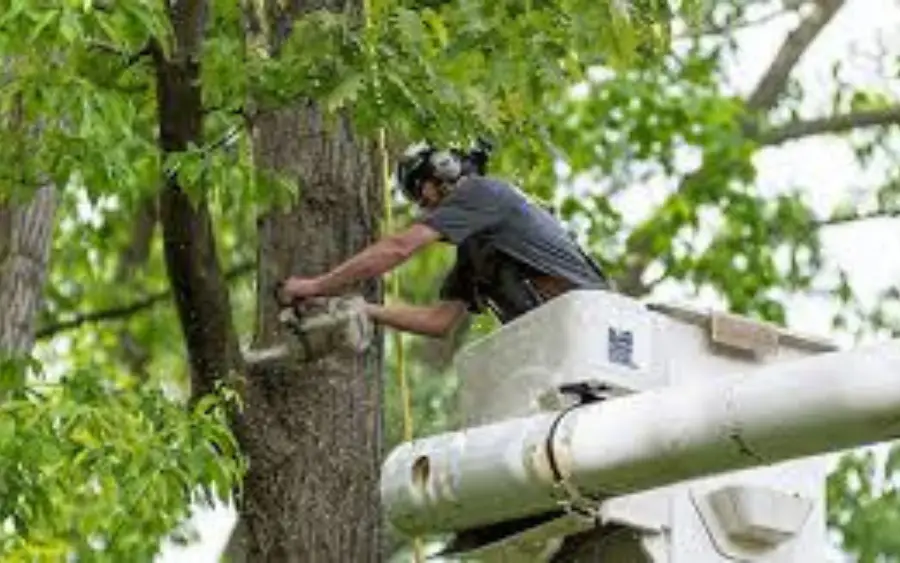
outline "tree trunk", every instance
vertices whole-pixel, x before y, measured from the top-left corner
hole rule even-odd
[[[35,317],[38,310],[47,273],[56,204],[55,190],[51,185],[37,190],[33,198],[27,203],[0,202],[0,355],[21,355],[30,352],[34,342],[35,326]]]
[[[165,261],[175,303],[186,344],[191,371],[191,398],[196,399],[213,391],[218,382],[234,383],[234,375],[243,371],[236,334],[232,318],[227,284],[218,261],[214,231],[203,187],[199,186],[200,197],[192,201],[177,174],[167,173],[159,197],[159,218],[162,228]],[[201,83],[200,53],[208,6],[205,0],[185,0],[171,4],[170,17],[175,37],[175,46],[171,56],[166,57],[161,46],[153,44],[151,51],[155,64],[160,147],[165,157],[185,151],[192,144],[201,145],[203,140],[203,113]]]
[[[380,512],[378,495],[381,431],[381,339],[363,356],[336,354],[287,372],[249,377],[245,417],[247,435],[241,437],[251,465],[245,483],[245,500],[241,513],[247,532],[245,547],[248,561],[368,562],[380,560]],[[376,159],[370,143],[355,137],[351,125],[344,120],[328,132],[318,109],[311,104],[267,114],[257,121],[253,138],[259,166],[288,173],[300,182],[300,203],[288,213],[271,213],[260,220],[260,244],[257,346],[268,346],[282,338],[271,290],[274,282],[291,274],[319,274],[358,251],[375,238],[381,202]],[[377,298],[380,288],[373,282],[363,290],[369,299]]]
[[[340,352],[280,373],[252,374],[248,377],[240,440],[250,462],[240,512],[242,535],[239,539],[246,561],[368,562],[381,560],[380,508],[378,492],[382,432],[381,401],[382,340],[378,334],[368,352],[361,355]],[[316,104],[304,99],[282,109],[257,114],[252,128],[256,166],[285,175],[297,182],[301,196],[295,207],[287,212],[273,212],[259,219],[258,304],[256,346],[265,347],[280,341],[283,335],[277,320],[278,308],[272,297],[273,283],[290,275],[319,275],[371,243],[377,235],[382,201],[375,144],[359,138],[346,118],[327,123]],[[270,0],[253,4],[247,12],[248,43],[279,53],[279,45],[290,35],[294,19],[312,10],[327,9],[347,14],[361,15],[362,0],[295,0],[289,3]],[[372,282],[357,290],[371,300],[380,297],[380,283]]]

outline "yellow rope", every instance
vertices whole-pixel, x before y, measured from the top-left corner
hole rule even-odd
[[[410,442],[414,436],[414,432],[410,391],[405,366],[405,354],[403,342],[403,335],[401,331],[393,331],[395,354],[395,361],[401,396],[403,420],[403,439]],[[384,227],[383,232],[388,233],[393,232],[393,212],[391,186],[391,175],[385,128],[378,129],[378,149],[381,161],[384,208]],[[400,297],[400,277],[399,272],[393,272],[390,276],[388,293],[396,299]],[[423,546],[420,538],[416,537],[413,542],[414,563],[420,563],[424,562]],[[371,29],[372,0],[364,0],[365,25],[367,30]],[[376,83],[376,97],[380,98],[380,90]],[[379,98],[376,103],[380,102]]]
[[[403,439],[410,442],[414,436],[414,430],[412,414],[411,398],[405,366],[405,354],[403,342],[403,335],[401,331],[393,331],[396,368],[400,389],[403,419]],[[381,164],[384,175],[383,179],[384,193],[384,206],[385,232],[393,232],[393,221],[391,185],[388,153],[385,140],[385,132],[382,127],[379,131],[378,141],[381,158]],[[400,295],[400,277],[399,272],[393,272],[390,277],[389,294],[398,299]],[[414,561],[420,563],[424,560],[422,543],[419,537],[413,539]]]
[[[401,331],[394,331],[395,357],[403,409],[403,440],[408,441],[413,440],[413,425],[410,392],[405,369],[405,356],[403,342],[403,336]],[[384,188],[384,202],[385,232],[393,232],[393,216],[391,200],[391,184],[388,154],[385,144],[385,134],[384,129],[379,129],[379,150],[381,157],[381,165],[384,172],[383,184]],[[396,299],[400,297],[400,277],[399,272],[393,272],[390,276],[389,294]]]

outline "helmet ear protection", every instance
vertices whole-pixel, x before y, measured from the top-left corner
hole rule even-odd
[[[425,142],[412,145],[404,153],[398,162],[395,178],[396,183],[408,199],[416,201],[421,197],[423,181],[432,178],[447,184],[455,183],[465,174],[484,174],[487,162],[492,146],[480,138],[475,147],[468,153],[453,148],[444,150],[439,150],[429,143]]]
[[[440,181],[448,183],[456,182],[460,177],[462,173],[462,159],[458,151],[452,150],[445,150],[443,151],[433,151],[429,158],[430,171],[432,176]]]
[[[457,181],[463,173],[463,167],[462,158],[459,152],[454,150],[437,150],[432,145],[425,143],[419,143],[408,148],[404,153],[397,166],[396,181],[406,197],[414,201],[418,200],[421,196],[423,182],[427,179],[432,178],[445,183],[452,183]]]

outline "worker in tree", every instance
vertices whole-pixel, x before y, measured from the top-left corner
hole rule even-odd
[[[451,331],[466,313],[490,309],[502,323],[507,323],[551,299],[575,288],[607,288],[605,277],[594,261],[583,252],[559,222],[548,212],[532,203],[517,190],[503,181],[484,176],[490,146],[482,143],[468,153],[455,150],[439,150],[427,144],[415,144],[405,152],[398,163],[396,179],[404,194],[421,208],[423,215],[404,231],[386,236],[330,271],[318,277],[289,277],[281,287],[281,298],[287,300],[339,294],[353,283],[389,272],[432,243],[449,242],[457,247],[457,261],[445,279],[438,303],[428,306],[366,304],[366,314],[375,321],[396,329],[432,336],[442,336]]]

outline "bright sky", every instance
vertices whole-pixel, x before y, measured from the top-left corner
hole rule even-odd
[[[854,84],[886,88],[885,73],[872,63],[873,58],[857,53],[877,53],[877,40],[884,39],[897,52],[900,22],[900,2],[896,0],[849,0],[846,6],[823,33],[796,70],[794,76],[800,79],[811,99],[809,114],[814,115],[827,104],[832,90],[831,66],[837,60],[853,61],[843,69],[843,77]],[[841,141],[819,138],[764,151],[758,156],[759,184],[763,189],[775,191],[800,186],[808,187],[809,200],[824,214],[850,194],[850,190],[877,184],[881,170],[861,171],[852,154]],[[830,229],[826,236],[827,254],[834,261],[850,271],[852,284],[868,296],[900,279],[900,221],[871,221],[864,224]],[[785,18],[762,27],[741,32],[741,59],[735,62],[732,74],[732,86],[742,93],[751,89],[772,59],[784,36],[795,24],[795,20]],[[216,563],[234,523],[233,511],[223,510],[200,512],[194,520],[204,540],[188,548],[166,546],[157,563]],[[833,333],[830,328],[831,310],[816,299],[802,299],[789,304],[789,325],[801,331],[829,336],[845,344],[850,343],[846,337]],[[638,214],[648,205],[645,191],[632,210]],[[663,295],[679,297],[678,289],[663,289]],[[898,83],[891,84],[896,94]]]

